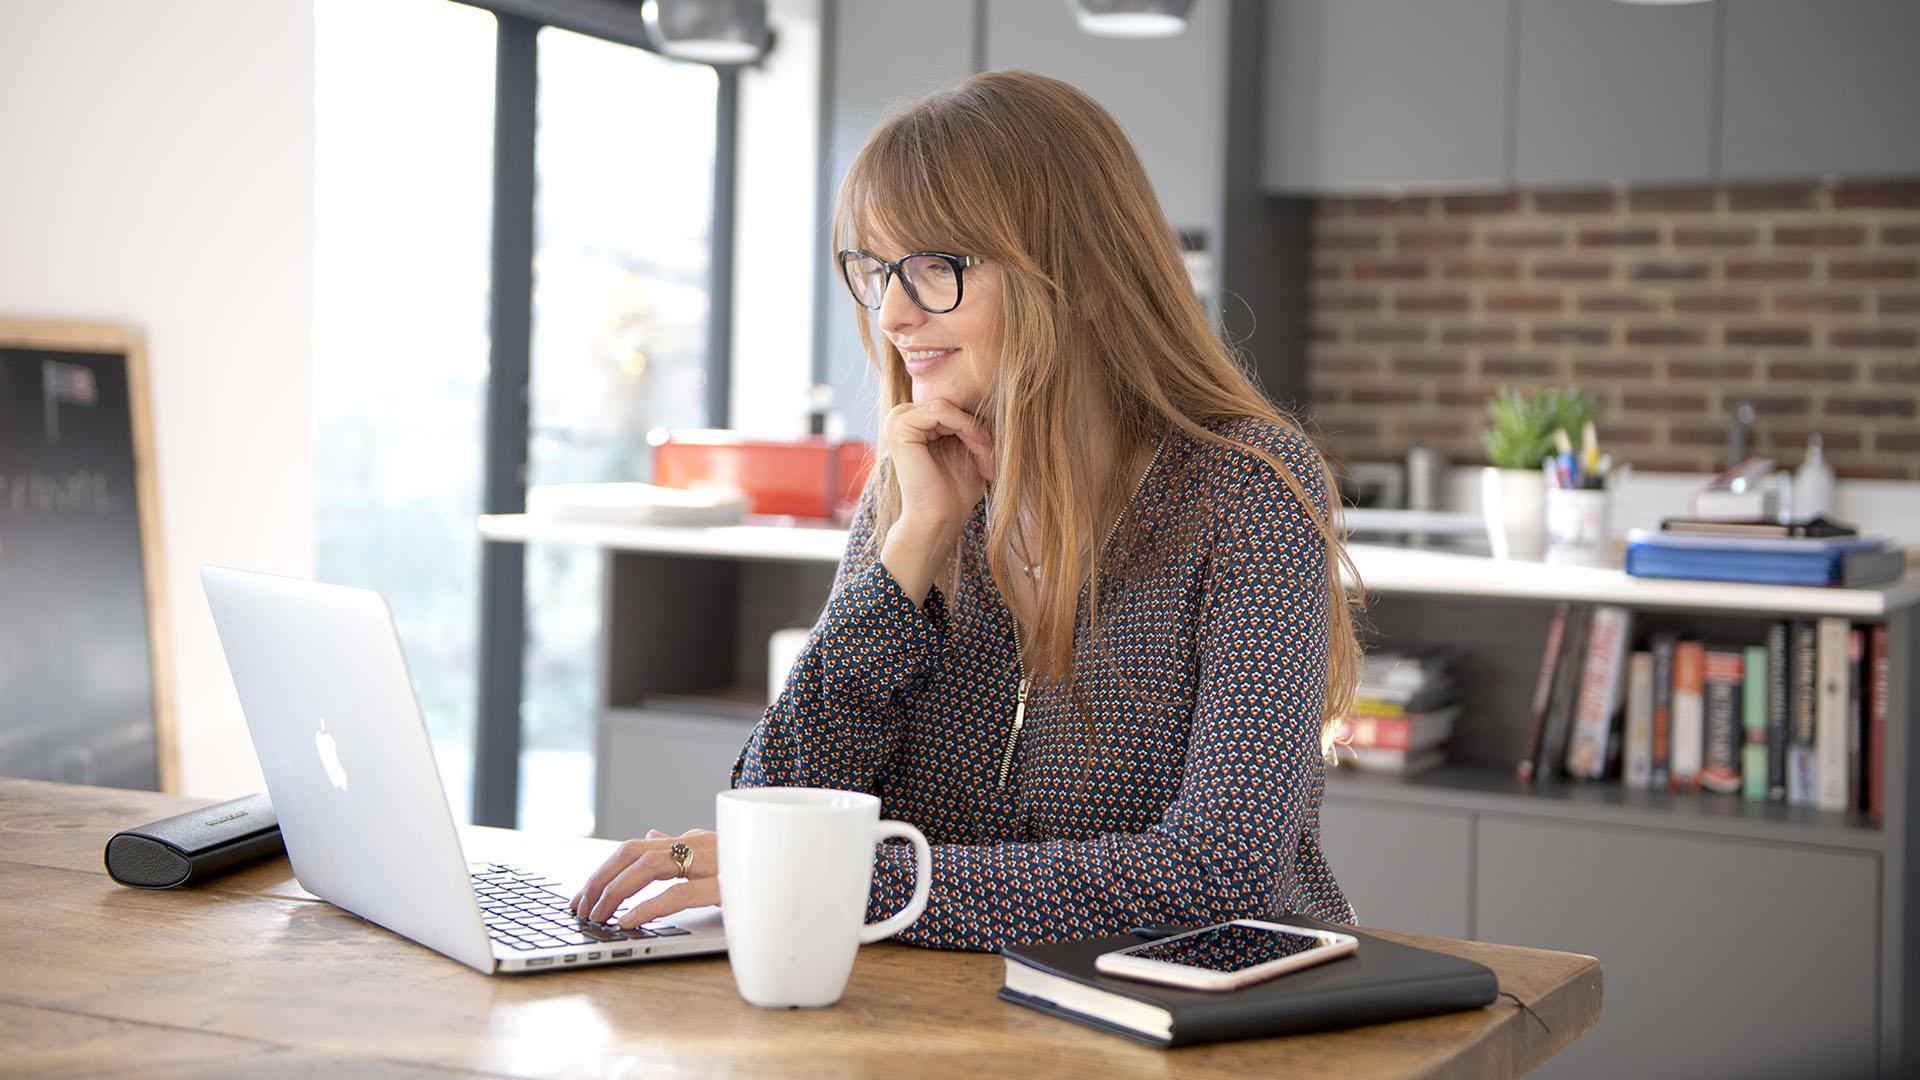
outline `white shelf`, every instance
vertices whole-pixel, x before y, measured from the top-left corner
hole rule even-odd
[[[1351,544],[1348,549],[1367,589],[1387,594],[1414,594],[1622,604],[1631,607],[1665,607],[1774,615],[1829,615],[1876,618],[1920,601],[1920,574],[1910,573],[1903,581],[1876,588],[1825,588],[1633,577],[1617,569],[1559,565],[1379,545]]]
[[[1630,577],[1620,570],[1491,559],[1481,556],[1381,545],[1356,543],[1348,548],[1365,586],[1375,593],[1601,603],[1757,614],[1879,618],[1920,601],[1920,574],[1911,573],[1901,582],[1880,587],[1851,589],[1763,585]],[[848,540],[846,530],[812,525],[765,524],[707,527],[624,526],[536,519],[523,515],[489,515],[479,518],[479,532],[489,540],[586,544],[615,550],[725,558],[837,564]]]
[[[616,550],[740,559],[839,564],[849,536],[845,529],[811,525],[779,524],[752,524],[694,527],[602,524],[533,518],[527,515],[481,515],[478,520],[479,532],[489,540],[582,544]]]

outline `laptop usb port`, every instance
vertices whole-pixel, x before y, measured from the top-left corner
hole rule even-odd
[[[527,960],[527,967],[539,967],[552,965],[554,961],[552,957],[542,957],[538,958],[531,958]]]
[[[587,959],[590,961],[596,961],[600,959],[602,955],[602,953],[598,951],[592,951],[587,954]]]
[[[609,958],[616,959],[630,958],[634,952],[631,948],[612,950]]]
[[[575,955],[565,955],[562,959],[563,964],[574,964],[579,958]]]

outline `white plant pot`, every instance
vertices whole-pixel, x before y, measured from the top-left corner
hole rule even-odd
[[[1538,561],[1544,556],[1546,544],[1545,517],[1545,476],[1540,469],[1506,469],[1484,467],[1481,474],[1481,495],[1482,509],[1492,553],[1495,558]]]

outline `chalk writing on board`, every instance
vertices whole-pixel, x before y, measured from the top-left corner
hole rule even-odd
[[[105,514],[113,513],[123,505],[122,497],[110,493],[108,479],[103,473],[86,470],[76,470],[59,476],[38,472],[13,474],[0,473],[0,505],[13,515],[32,513],[50,514],[54,513]]]

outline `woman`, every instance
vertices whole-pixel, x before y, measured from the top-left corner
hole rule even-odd
[[[1318,846],[1318,812],[1331,727],[1350,704],[1359,660],[1330,474],[1318,452],[1237,367],[1188,283],[1177,241],[1125,136],[1099,104],[1067,84],[1025,72],[988,72],[885,120],[856,158],[840,192],[834,227],[844,277],[856,301],[877,314],[861,331],[882,381],[884,455],[858,508],[833,592],[781,695],[758,724],[733,771],[734,786],[799,785],[875,792],[888,816],[918,824],[934,845],[933,891],[925,913],[899,940],[969,950],[1104,933],[1151,922],[1193,924],[1295,911],[1349,924],[1354,918]],[[642,887],[661,878],[689,878],[623,915],[626,927],[719,899],[712,832],[628,841],[574,898],[581,914],[602,920]],[[900,908],[912,889],[911,849],[884,846],[877,852],[870,908],[873,918]]]

